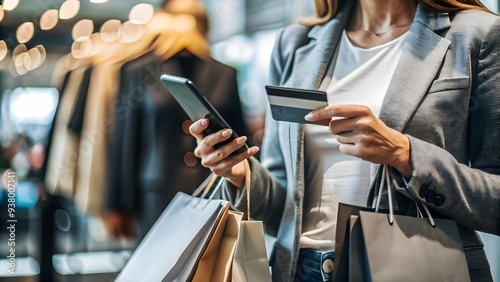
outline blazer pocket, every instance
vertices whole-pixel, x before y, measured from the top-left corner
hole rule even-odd
[[[470,83],[470,78],[468,77],[461,77],[457,78],[445,78],[434,80],[429,89],[428,94],[449,90],[468,88]]]

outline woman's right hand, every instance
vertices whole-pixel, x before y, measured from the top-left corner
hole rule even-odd
[[[229,129],[224,129],[212,134],[206,136],[203,132],[209,125],[209,119],[201,119],[192,124],[189,129],[191,134],[197,139],[198,145],[194,152],[197,157],[201,159],[201,164],[205,167],[209,168],[216,175],[224,177],[234,185],[237,187],[243,187],[245,178],[245,170],[243,161],[256,154],[260,149],[256,146],[249,148],[246,152],[231,156],[232,153],[244,145],[247,140],[245,136],[240,137],[225,145],[216,149],[213,146],[230,138],[232,131]]]

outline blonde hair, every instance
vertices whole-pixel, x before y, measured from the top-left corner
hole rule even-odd
[[[461,10],[474,9],[486,11],[494,14],[479,0],[417,0],[417,2],[429,10],[440,13],[447,13]],[[323,24],[327,22],[335,16],[340,5],[347,1],[352,1],[350,0],[315,0],[315,18],[301,21],[302,24],[308,25]]]

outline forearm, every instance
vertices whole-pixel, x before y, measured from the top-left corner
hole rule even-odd
[[[406,189],[418,200],[424,203],[430,208],[454,220],[459,224],[469,228],[495,234],[500,234],[500,166],[495,166],[474,168],[458,162],[453,156],[443,149],[408,135],[411,145],[411,161],[414,168]]]

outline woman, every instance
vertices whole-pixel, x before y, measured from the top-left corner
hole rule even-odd
[[[212,146],[230,137],[228,130],[205,136],[201,133],[209,123],[205,119],[192,124],[191,133],[200,141],[195,153],[206,167],[227,179],[226,195],[238,209],[245,211],[246,199],[242,189],[245,175],[242,161],[248,159],[252,170],[251,184],[252,210],[254,217],[263,220],[268,233],[277,237],[271,261],[274,281],[327,281],[331,276],[331,261],[325,260],[333,255],[336,203],[342,202],[373,204],[375,180],[380,177],[380,164],[390,165],[396,197],[394,206],[405,213],[413,200],[420,201],[437,214],[454,220],[458,223],[472,281],[492,281],[481,241],[474,229],[500,235],[500,20],[476,0],[369,0],[347,1],[317,0],[316,5],[318,20],[316,24],[291,26],[279,31],[272,56],[270,84],[309,89],[322,89],[327,91],[331,105],[308,114],[305,119],[311,121],[326,120],[330,125],[326,128],[275,121],[268,114],[261,163],[251,157],[259,148],[252,148],[238,156],[228,156],[245,142],[245,136],[217,150]]]

